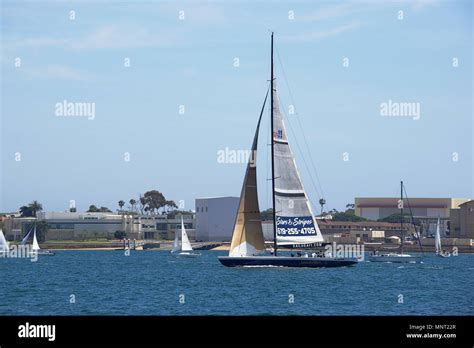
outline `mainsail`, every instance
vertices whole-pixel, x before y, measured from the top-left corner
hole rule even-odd
[[[191,244],[189,240],[184,226],[183,217],[181,217],[181,235],[182,239],[181,248],[182,251],[193,251]]]
[[[40,250],[39,244],[38,243],[36,235],[36,225],[34,228],[33,239],[32,250],[35,251]]]
[[[311,210],[310,204],[302,184],[291,149],[289,145],[286,131],[279,105],[278,94],[274,86],[273,115],[273,130],[272,134],[274,147],[274,177],[275,213],[277,245],[296,245],[317,243],[323,241],[322,235]]]
[[[247,166],[240,197],[240,201],[235,223],[229,255],[234,257],[253,256],[257,255],[265,251],[265,247],[258,200],[257,185],[256,156],[258,141],[258,136],[261,120],[268,95],[267,91],[258,122],[252,145],[250,159]]]
[[[9,251],[9,245],[5,238],[5,237],[2,230],[0,228],[0,251],[4,252]]]
[[[435,248],[436,254],[437,254],[441,253],[442,249],[441,248],[441,243],[440,226],[440,219],[438,218],[436,230],[435,237]]]

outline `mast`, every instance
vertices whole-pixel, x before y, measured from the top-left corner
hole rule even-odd
[[[277,256],[277,235],[276,231],[277,231],[276,221],[275,198],[275,186],[274,153],[274,129],[273,131],[274,117],[274,73],[273,50],[273,31],[271,37],[271,87],[270,85],[271,91],[271,105],[270,111],[271,123],[270,127],[271,137],[271,164],[272,186],[272,194],[273,216],[273,223],[274,245],[274,255]]]
[[[400,216],[401,216],[400,221],[400,225],[401,231],[400,229],[401,239],[401,245],[400,250],[402,255],[403,253],[403,243],[404,239],[403,224],[403,181],[401,181],[401,202],[400,208],[401,207],[400,212]]]

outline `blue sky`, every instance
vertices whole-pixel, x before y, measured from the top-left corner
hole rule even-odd
[[[249,149],[269,76],[270,29],[275,31],[275,42],[298,114],[288,116],[286,121],[294,131],[288,134],[306,188],[313,203],[319,199],[319,189],[313,185],[312,158],[329,208],[343,209],[356,196],[397,196],[400,179],[405,181],[409,195],[413,197],[473,197],[472,32],[473,13],[471,1],[304,1],[126,2],[2,1],[1,12],[1,184],[0,211],[12,211],[34,199],[40,201],[46,210],[66,210],[73,199],[80,211],[94,204],[116,209],[118,199],[129,200],[150,189],[159,189],[169,199],[184,201],[185,209],[194,209],[194,198],[239,194],[246,165],[217,163],[217,152],[225,148],[240,150]],[[96,114],[93,120],[82,117],[56,117],[55,104],[63,101],[96,103]],[[380,104],[387,101],[420,103],[420,119],[380,116]],[[266,144],[269,132],[266,117],[260,138],[259,175],[261,209],[270,203],[267,184]],[[276,72],[283,108],[287,110],[292,101],[277,57]],[[124,58],[130,58],[131,67],[123,67]],[[15,67],[15,58],[21,58],[21,67]],[[185,114],[179,114],[179,105],[185,105]],[[311,153],[307,154],[302,129]],[[349,67],[342,66],[345,57],[349,58]],[[234,67],[234,57],[239,59],[240,67]],[[130,153],[130,161],[124,161],[124,153]],[[69,18],[71,10],[75,11],[75,21]],[[453,58],[458,58],[459,66],[453,67]],[[184,11],[184,20],[179,19],[180,11]]]

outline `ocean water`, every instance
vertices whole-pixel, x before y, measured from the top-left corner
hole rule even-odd
[[[0,315],[474,315],[472,291],[474,287],[474,255],[464,254],[446,259],[427,254],[422,264],[394,264],[362,262],[352,267],[328,269],[252,268],[226,268],[219,263],[217,256],[227,254],[219,251],[204,251],[202,257],[194,259],[179,259],[172,257],[165,251],[132,251],[130,256],[125,256],[123,251],[58,251],[55,256],[42,256],[36,263],[26,259],[0,259]]]

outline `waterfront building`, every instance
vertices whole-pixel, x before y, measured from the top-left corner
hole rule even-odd
[[[451,209],[458,208],[460,204],[467,202],[470,199],[460,198],[409,198],[404,200],[404,208],[408,214],[408,206],[410,206],[414,216],[419,219],[437,219],[438,217],[442,218],[449,219]],[[354,202],[355,204],[355,214],[366,219],[375,220],[381,219],[400,212],[398,205],[399,197],[383,198],[356,197]]]
[[[228,242],[231,240],[238,207],[240,201],[239,197],[228,197],[220,197],[198,198],[195,200],[196,218],[196,241],[221,241]]]
[[[171,219],[164,215],[152,215],[120,214],[100,212],[38,212],[38,220],[46,222],[48,227],[46,235],[46,240],[79,240],[103,238],[111,239],[115,239],[115,232],[121,231],[125,232],[127,237],[133,239],[172,239],[176,230],[180,230],[181,226],[181,216],[179,215]],[[28,216],[28,218],[11,215],[4,218],[4,232],[8,240],[13,241],[20,241],[30,228],[36,219]],[[194,215],[191,213],[183,215],[185,225],[190,239],[194,239]]]
[[[450,237],[457,238],[461,238],[474,239],[474,200],[470,200],[470,201],[460,204],[458,208],[451,209],[450,214],[450,230],[451,232]]]

